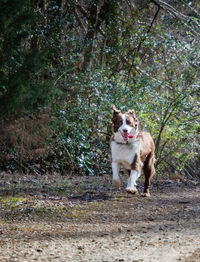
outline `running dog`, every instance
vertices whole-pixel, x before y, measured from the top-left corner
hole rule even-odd
[[[136,186],[136,181],[140,176],[142,168],[145,176],[144,191],[142,196],[146,197],[150,197],[149,187],[150,183],[152,177],[155,172],[154,164],[155,160],[155,148],[153,140],[151,136],[148,132],[139,131],[139,122],[135,114],[134,110],[130,110],[124,114],[113,105],[113,115],[112,119],[113,133],[111,140],[112,168],[113,176],[113,184],[115,188],[119,188],[120,186],[119,170],[121,165],[129,172],[129,176],[128,183],[126,189],[128,193],[134,194],[138,193]]]

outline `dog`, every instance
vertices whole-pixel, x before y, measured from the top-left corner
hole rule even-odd
[[[142,196],[146,197],[150,197],[149,187],[151,179],[155,172],[154,164],[155,160],[155,147],[154,142],[151,136],[148,132],[139,131],[139,122],[135,114],[134,110],[130,110],[124,114],[113,105],[113,114],[112,119],[113,135],[111,139],[112,170],[113,174],[113,186],[118,189],[120,186],[120,181],[119,174],[120,166],[122,166],[128,171],[129,175],[128,183],[126,189],[127,193],[136,194],[138,193],[136,181],[140,177],[142,168],[145,176],[144,190]]]

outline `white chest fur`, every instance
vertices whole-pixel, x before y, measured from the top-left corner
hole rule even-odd
[[[119,144],[114,141],[111,142],[111,148],[112,158],[112,162],[113,162],[124,165],[125,168],[130,169],[130,165],[132,164],[135,157],[135,155],[138,151],[140,146],[140,140],[137,140],[133,142],[135,143],[127,144]]]

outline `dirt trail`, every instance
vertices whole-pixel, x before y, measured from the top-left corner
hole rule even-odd
[[[157,261],[177,261],[192,262],[200,261],[200,188],[198,183],[188,183],[177,181],[153,181],[151,198],[143,198],[139,195],[134,196],[126,194],[124,190],[127,177],[123,178],[121,190],[117,192],[113,190],[110,181],[110,176],[73,178],[56,176],[31,177],[27,176],[13,176],[11,180],[9,175],[1,172],[0,177],[0,261],[63,261],[76,262],[83,261],[106,262],[124,261],[128,262]],[[139,190],[142,191],[142,179],[139,185]]]

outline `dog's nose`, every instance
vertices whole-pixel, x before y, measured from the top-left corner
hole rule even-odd
[[[123,132],[126,133],[129,131],[127,129],[123,129]]]

